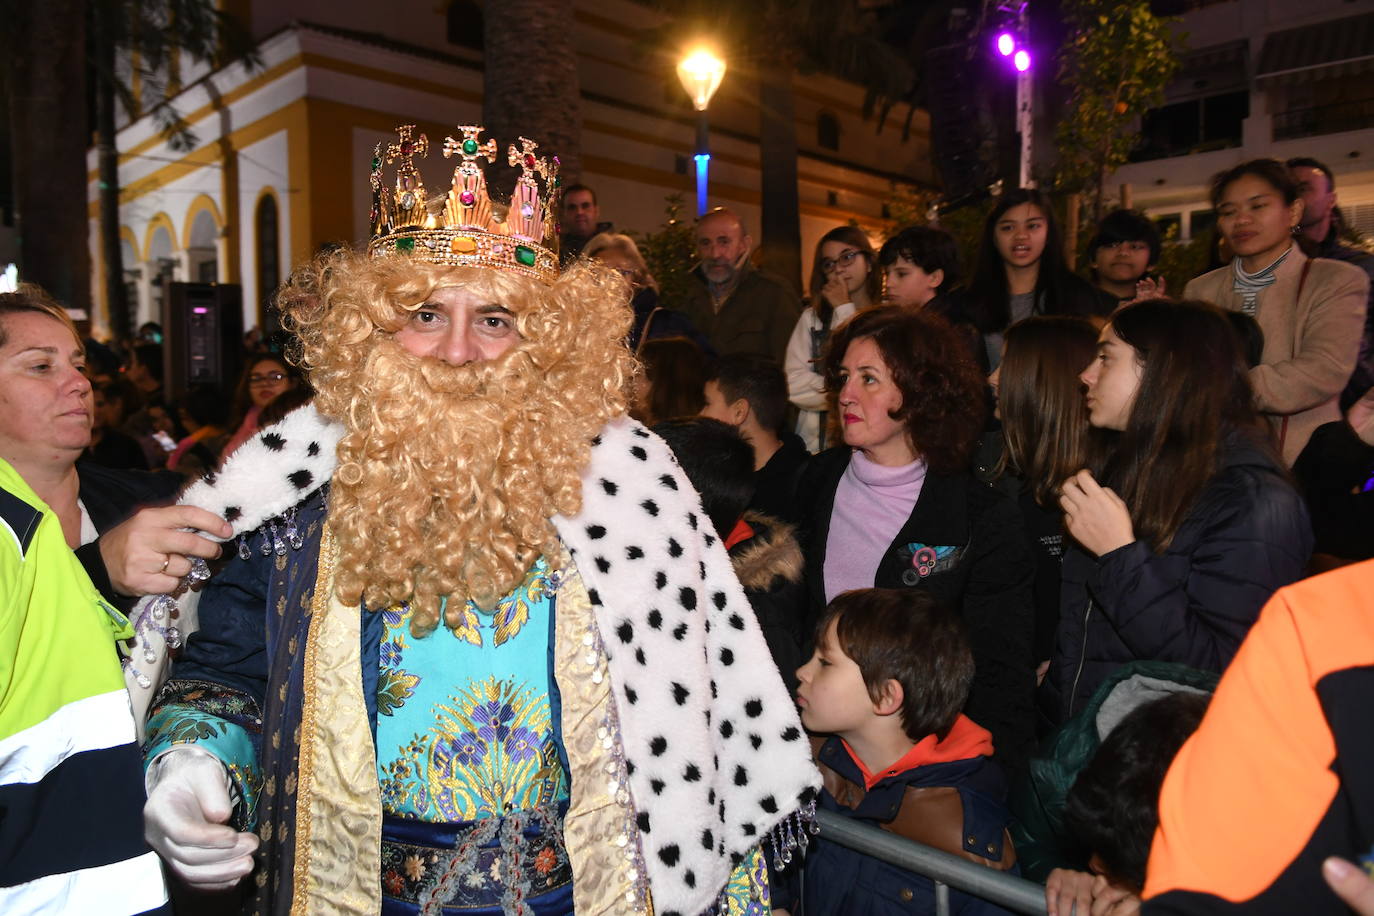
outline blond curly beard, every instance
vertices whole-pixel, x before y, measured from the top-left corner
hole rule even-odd
[[[492,286],[490,272],[411,266],[409,282],[421,271],[420,296],[408,292],[392,317],[376,315],[375,304],[355,298],[357,288],[386,286],[388,278],[359,277],[370,265],[337,257],[296,282],[300,293],[291,316],[316,388],[318,409],[346,424],[329,498],[329,522],[338,546],[335,589],[340,600],[378,610],[406,600],[412,605],[411,631],[419,637],[437,628],[444,597],[449,599],[443,617],[450,629],[460,627],[465,598],[488,610],[519,583],[540,554],[556,567],[561,553],[551,516],[576,514],[581,505],[581,470],[590,457],[590,442],[608,419],[624,411],[623,384],[632,362],[622,342],[631,315],[619,279],[584,262],[571,268],[549,293],[500,278],[490,292],[513,309],[523,340],[495,360],[456,367],[408,353],[391,334],[440,285]]]

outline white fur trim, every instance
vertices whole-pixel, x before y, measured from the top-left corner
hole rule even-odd
[[[310,404],[288,414],[282,421],[260,431],[229,456],[221,470],[186,488],[177,503],[209,510],[230,522],[235,536],[249,532],[290,510],[331,478],[337,459],[337,445],[344,427],[321,416]],[[141,742],[151,702],[170,672],[171,662],[163,630],[153,622],[153,605],[161,596],[146,596],[138,602],[131,617],[139,636],[125,665],[125,675]],[[176,610],[170,619],[185,640],[198,628],[198,585],[189,584],[177,595]]]
[[[583,508],[577,517],[553,519],[590,594],[608,661],[625,757],[634,766],[629,782],[640,821],[640,843],[657,914],[696,914],[709,908],[730,876],[732,857],[749,854],[765,835],[819,786],[819,777],[795,708],[776,670],[752,610],[697,495],[665,443],[632,420],[621,418],[604,427],[582,479]]]

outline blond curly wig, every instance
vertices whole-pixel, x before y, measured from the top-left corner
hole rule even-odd
[[[287,324],[301,344],[295,357],[314,385],[318,411],[345,424],[329,498],[329,523],[338,543],[335,586],[340,600],[378,610],[403,601],[413,605],[412,630],[419,637],[436,629],[442,608],[446,626],[457,628],[466,598],[487,610],[519,583],[538,555],[556,566],[560,551],[551,516],[580,511],[582,470],[589,458],[591,441],[609,418],[624,413],[633,360],[624,343],[632,317],[629,287],[617,273],[589,260],[577,261],[551,286],[501,270],[430,265],[399,256],[376,259],[345,250],[326,255],[294,274],[277,298]],[[410,354],[393,337],[438,288],[463,287],[511,310],[520,341],[496,359],[456,366]]]

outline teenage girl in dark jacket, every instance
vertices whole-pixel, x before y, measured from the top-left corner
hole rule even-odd
[[[1050,664],[1060,612],[1061,570],[1064,544],[1062,511],[1059,506],[1059,488],[1064,479],[1084,467],[1090,433],[1079,374],[1096,352],[1098,331],[1088,319],[1070,316],[1043,316],[1026,319],[1008,328],[1001,363],[988,378],[1001,430],[985,435],[975,472],[1018,502],[1036,567],[1034,587],[1036,673],[1042,680]]]
[[[1151,300],[1121,309],[1100,335],[1098,355],[1083,374],[1091,425],[1114,433],[1100,460],[1063,483],[1061,500],[1067,533],[1077,543],[1066,551],[1061,592],[1062,612],[1048,685],[1062,720],[1071,716],[1117,666],[1132,660],[1162,660],[1220,673],[1231,660],[1266,600],[1276,589],[1302,577],[1312,549],[1312,533],[1307,511],[1258,423],[1238,342],[1224,314],[1206,303]]]

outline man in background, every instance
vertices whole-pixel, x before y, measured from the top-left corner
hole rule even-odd
[[[696,327],[704,333],[718,354],[749,353],[770,357],[781,365],[787,343],[801,311],[800,300],[782,281],[754,267],[748,259],[754,246],[739,217],[731,210],[721,207],[710,211],[699,220],[696,231],[696,243],[699,262],[692,272],[698,283],[693,285],[683,309]]]
[[[565,266],[580,255],[587,242],[598,233],[614,231],[612,222],[600,220],[599,208],[595,192],[590,187],[575,183],[564,190],[562,201],[561,250],[561,264]]]
[[[1348,262],[1364,270],[1371,277],[1371,290],[1366,311],[1365,329],[1355,370],[1340,398],[1340,408],[1345,411],[1374,384],[1374,254],[1344,243],[1340,239],[1346,228],[1343,217],[1337,204],[1333,173],[1326,165],[1311,157],[1294,157],[1286,162],[1298,183],[1304,207],[1299,228],[1304,236],[1317,247],[1314,256]]]

